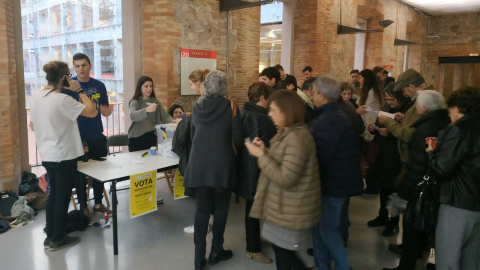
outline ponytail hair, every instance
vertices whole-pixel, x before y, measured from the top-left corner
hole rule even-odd
[[[69,68],[67,64],[61,61],[51,61],[43,66],[43,70],[46,74],[46,81],[47,79],[49,85],[53,85],[53,86],[57,85],[60,80],[61,80],[63,76],[69,74]]]
[[[210,71],[209,69],[198,69],[191,72],[191,74],[189,76],[189,80],[191,80],[193,82],[199,82],[203,83],[204,82],[206,77]]]

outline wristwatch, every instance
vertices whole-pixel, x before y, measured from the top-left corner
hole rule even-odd
[[[84,92],[81,88],[80,90],[74,91],[78,94],[84,93]]]

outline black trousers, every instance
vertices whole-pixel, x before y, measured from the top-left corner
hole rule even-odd
[[[131,152],[150,149],[152,146],[156,146],[157,144],[157,138],[153,130],[144,134],[136,138],[129,138],[129,144],[128,142],[129,151]]]
[[[277,270],[304,270],[306,269],[305,265],[301,259],[297,255],[295,251],[284,249],[280,247],[276,246],[272,244],[272,247],[274,251]]]
[[[197,206],[194,223],[195,262],[199,263],[205,260],[206,250],[206,238],[208,230],[208,222],[213,209],[214,219],[212,231],[213,235],[211,252],[214,253],[220,252],[223,248],[224,238],[224,233],[226,225],[231,195],[231,190],[223,188],[203,187],[195,188]]]
[[[393,217],[389,219],[389,212],[386,207],[387,207],[387,203],[389,199],[389,196],[395,192],[394,190],[390,190],[382,188],[380,190],[380,203],[379,216],[383,219],[388,219],[390,220],[389,225],[392,226],[398,226],[399,222],[399,216],[395,217]]]
[[[246,238],[247,246],[246,248],[247,252],[256,253],[260,252],[261,250],[260,227],[260,223],[259,219],[249,217],[249,213],[251,208],[253,204],[253,200],[246,200],[245,221]]]
[[[404,222],[403,221],[402,252],[400,261],[398,269],[401,270],[410,270],[415,269],[416,262],[420,253],[422,252],[422,248],[428,246],[428,235],[413,228]]]
[[[50,192],[48,199],[46,210],[46,229],[47,237],[52,239],[56,242],[62,240],[65,236],[65,226],[72,189],[78,173],[77,168],[77,159],[72,160],[68,160],[60,162],[42,162],[42,164],[45,168],[49,176]]]
[[[89,149],[89,158],[92,159],[108,156],[107,140],[106,137],[102,135],[102,138],[94,141],[89,141],[87,142]],[[86,184],[87,184],[86,175],[79,173],[75,186],[77,193],[77,198],[80,205],[80,209],[84,209],[87,205]],[[104,182],[92,178],[92,185],[94,193],[94,198],[95,204],[102,204],[103,196]]]

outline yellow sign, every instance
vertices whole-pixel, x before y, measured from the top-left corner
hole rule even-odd
[[[156,186],[156,171],[152,171],[130,176],[130,192],[131,190],[130,199],[130,213],[131,219],[157,210],[157,206],[156,199],[157,195]]]
[[[183,175],[181,175],[180,171],[177,169],[175,173],[174,180],[174,200],[180,199],[188,197],[188,196],[185,195],[185,187],[183,186],[183,182],[184,178]]]

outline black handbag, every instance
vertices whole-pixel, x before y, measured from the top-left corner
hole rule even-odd
[[[435,179],[431,175],[429,167],[423,179],[416,187],[408,203],[404,214],[405,222],[414,229],[428,233],[434,232],[436,225],[439,205],[438,200],[438,188]]]

